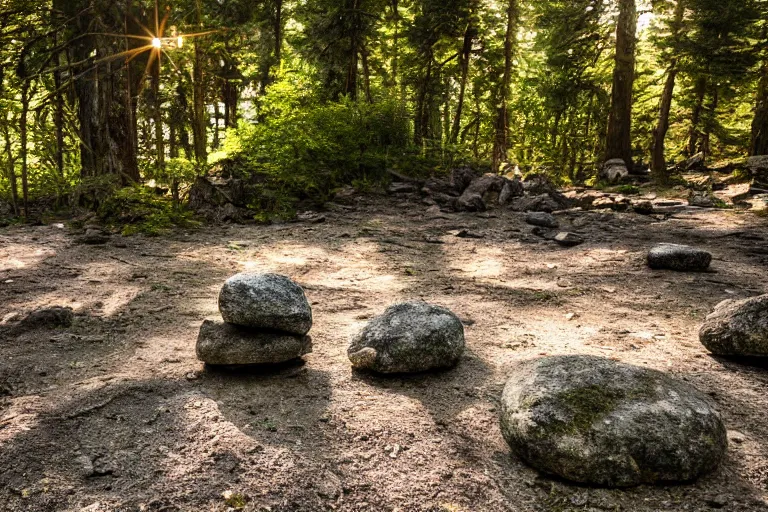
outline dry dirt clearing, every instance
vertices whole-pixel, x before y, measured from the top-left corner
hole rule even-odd
[[[14,227],[0,231],[0,316],[56,305],[74,307],[78,317],[70,329],[41,329],[20,333],[5,325],[0,334],[0,510],[172,511],[251,510],[292,511],[629,511],[768,510],[768,364],[712,358],[698,342],[697,327],[718,301],[768,293],[768,221],[748,214],[703,210],[678,214],[666,220],[630,214],[579,212],[558,215],[563,227],[585,235],[587,244],[568,250],[533,235],[518,213],[426,215],[419,201],[366,198],[353,209],[327,213],[325,224],[297,223],[269,226],[213,226],[160,238],[115,237],[104,247],[73,245],[73,235],[60,226]],[[669,372],[713,396],[725,418],[731,443],[727,460],[720,470],[691,485],[619,490],[590,489],[543,477],[510,455],[498,429],[498,400],[512,361],[543,354],[594,354]],[[194,356],[197,331],[203,319],[217,314],[217,292],[226,277],[243,270],[279,272],[303,284],[314,312],[314,351],[302,364],[234,371],[206,369]],[[349,336],[392,303],[413,297],[451,308],[465,323],[468,351],[458,368],[443,373],[387,378],[352,372],[345,352]],[[645,264],[646,251],[656,242],[682,242],[706,248],[714,254],[713,273],[691,274],[650,271]],[[479,238],[456,237],[462,229]]]

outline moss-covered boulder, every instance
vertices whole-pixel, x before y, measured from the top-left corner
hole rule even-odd
[[[225,323],[218,321],[206,320],[201,327],[198,338],[196,348],[198,359],[210,365],[221,365],[234,366],[241,365],[274,364],[290,361],[312,352],[312,339],[308,336],[302,336],[276,332],[258,331]]]
[[[764,357],[768,356],[768,294],[744,300],[727,300],[717,305],[713,313],[708,316],[699,333],[701,343],[711,352],[716,355],[733,356],[757,356]]]
[[[612,487],[627,487],[642,484],[691,481],[717,467],[727,450],[726,429],[711,400],[686,383],[675,380],[659,372],[589,356],[556,356],[521,362],[514,368],[502,396],[501,426],[504,437],[515,454],[540,471],[580,483]]]
[[[372,320],[361,332],[354,336],[348,349],[348,357],[356,369],[365,369],[380,373],[412,373],[456,366],[465,348],[464,330],[462,323],[456,315],[446,309],[421,302],[411,302],[392,306],[386,310],[384,314]]]
[[[303,336],[308,333],[312,326],[312,315],[311,308],[302,288],[286,276],[274,274],[241,273],[234,276],[227,280],[221,290],[218,301],[220,313],[225,322],[246,327],[279,331]]]

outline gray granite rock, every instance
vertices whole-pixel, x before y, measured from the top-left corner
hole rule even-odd
[[[768,356],[768,294],[744,300],[727,300],[717,305],[713,313],[707,317],[699,333],[701,343],[711,352],[716,355],[739,356]]]
[[[566,247],[574,247],[583,244],[585,241],[583,237],[574,233],[566,232],[561,232],[554,237],[554,241],[560,245]]]
[[[528,212],[525,217],[525,222],[531,225],[541,227],[555,229],[559,228],[559,223],[556,218],[552,215],[548,213],[544,212]]]
[[[349,358],[355,368],[371,370],[380,373],[409,373],[456,366],[465,349],[464,331],[462,323],[456,315],[446,309],[421,302],[411,302],[392,306],[386,310],[384,314],[371,320],[367,326],[353,338],[348,349]]]
[[[659,270],[664,269],[669,270],[695,272],[706,271],[710,265],[712,260],[712,256],[709,252],[699,249],[684,245],[672,244],[660,244],[652,249],[649,253],[648,258],[648,264],[652,269]]]
[[[206,320],[201,327],[197,342],[196,351],[198,359],[208,364],[215,365],[237,365],[276,364],[292,360],[312,352],[312,339],[308,336],[302,336],[276,332],[254,330],[218,321]]]
[[[717,467],[727,451],[726,429],[711,399],[691,386],[656,371],[589,356],[556,356],[520,362],[510,369],[512,375],[503,391],[501,411],[501,430],[514,453],[540,471],[580,483],[614,487],[626,487],[644,484],[691,481]]]
[[[223,286],[218,299],[219,309],[225,322],[252,328],[282,331],[293,334],[306,335],[312,327],[312,315],[311,308],[302,288],[287,277],[275,274],[255,274],[245,273],[232,276]]]

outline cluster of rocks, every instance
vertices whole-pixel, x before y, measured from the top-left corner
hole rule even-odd
[[[387,191],[391,194],[420,193],[426,205],[438,207],[445,211],[483,212],[504,207],[523,212],[536,211],[550,212],[570,208],[570,203],[545,175],[533,175],[523,179],[513,173],[502,176],[495,174],[483,174],[470,167],[461,167],[453,170],[449,179],[431,178],[425,182],[407,182],[395,181]]]
[[[254,274],[244,273],[233,276],[223,286],[219,295],[218,303],[223,322],[218,320],[206,320],[200,328],[196,349],[198,358],[207,364],[232,366],[283,363],[300,357],[312,351],[312,339],[307,335],[313,325],[311,308],[302,288],[287,277],[275,274]]]

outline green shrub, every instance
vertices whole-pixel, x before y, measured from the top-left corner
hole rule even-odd
[[[313,97],[306,85],[298,78],[283,80],[272,86],[263,101],[264,121],[256,124],[242,122],[237,129],[229,132],[224,147],[228,159],[240,162],[242,175],[259,177],[259,197],[250,206],[260,211],[279,214],[291,211],[298,201],[308,199],[323,202],[330,198],[333,189],[355,182],[376,183],[385,181],[387,167],[397,167],[397,162],[409,156],[411,131],[410,121],[404,105],[392,100],[383,100],[373,104],[353,101],[345,98],[338,102],[322,102]]]
[[[101,205],[98,210],[99,217],[106,223],[115,227],[120,227],[124,235],[142,233],[152,236],[160,235],[175,226],[192,227],[199,225],[193,218],[191,213],[175,206],[171,199],[159,196],[146,187],[137,186],[116,189]]]

